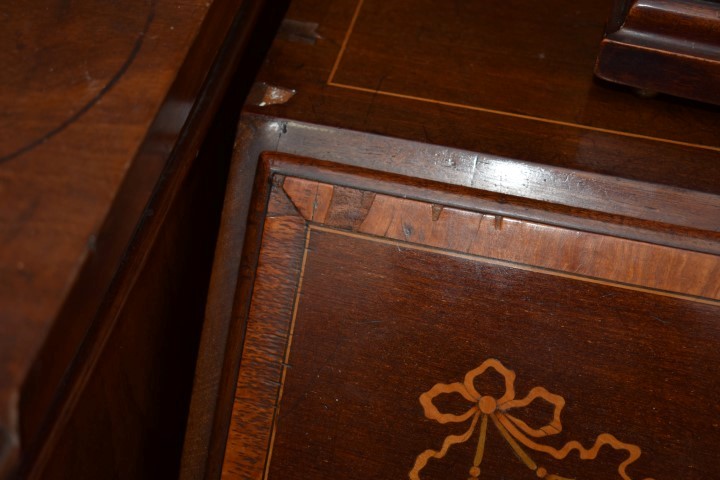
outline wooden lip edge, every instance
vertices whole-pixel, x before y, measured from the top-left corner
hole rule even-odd
[[[208,10],[188,51],[187,58],[194,54],[196,58],[209,57],[207,75],[192,84],[194,90],[188,91],[188,81],[178,81],[183,72],[194,68],[186,57],[182,65],[134,158],[130,169],[141,175],[137,160],[147,155],[155,156],[157,137],[167,137],[167,133],[159,134],[158,122],[167,102],[180,95],[192,95],[194,100],[193,107],[175,136],[176,144],[158,175],[159,181],[153,186],[141,208],[158,204],[167,207],[186,177],[189,166],[195,155],[190,146],[199,146],[210,125],[211,117],[198,112],[214,112],[218,110],[223,92],[227,91],[231,77],[244,50],[250,33],[244,26],[253,22],[266,0],[249,0],[233,7],[233,14],[228,20],[227,29],[221,32],[209,24],[209,20],[230,3],[224,1],[213,3]],[[120,227],[129,234],[127,249],[109,252],[117,260],[118,268],[107,278],[102,278],[98,285],[91,277],[96,274],[90,257],[86,258],[70,291],[58,315],[63,315],[81,285],[103,292],[92,317],[108,312],[113,318],[99,326],[91,325],[89,331],[99,339],[98,345],[80,347],[70,365],[75,365],[78,359],[97,358],[114,328],[116,317],[127,296],[108,302],[106,294],[133,284],[146,258],[147,251],[139,246],[153,244],[168,208],[155,209],[153,216],[142,218],[137,225]],[[58,435],[77,400],[77,394],[70,391],[70,386],[84,385],[94,365],[83,362],[71,369],[60,385],[61,392],[53,399],[45,423],[28,445],[22,446],[20,463],[11,468],[27,478],[34,478],[42,469],[52,446],[48,446]],[[98,235],[111,236],[108,225],[116,225],[122,220],[115,201]],[[119,189],[118,197],[129,194],[128,174]],[[208,46],[215,46],[215,55],[208,57]],[[133,268],[127,269],[128,258],[133,260]],[[93,256],[98,258],[102,255],[99,249]],[[165,181],[162,176],[172,171]],[[215,37],[214,44],[207,43]],[[177,149],[181,143],[185,147]]]
[[[646,222],[642,229],[656,236],[653,243],[709,253],[720,254],[720,196],[669,186],[648,183],[588,172],[577,172],[566,168],[550,166],[417,142],[288,120],[277,120],[260,115],[250,114],[262,127],[276,132],[277,142],[265,150],[311,158],[335,163],[331,169],[356,168],[358,164],[374,163],[378,150],[386,150],[388,159],[397,157],[412,158],[414,165],[396,164],[388,160],[377,173],[414,178],[413,182],[433,181],[432,178],[443,178],[443,183],[435,181],[434,186],[442,188],[465,187],[476,195],[481,191],[501,196],[505,200],[513,198],[543,206],[542,211],[553,205],[569,209],[574,214],[585,212],[606,216],[603,225],[615,221],[617,225],[614,235],[647,242],[647,235],[638,235],[638,230],[626,226]],[[527,176],[542,175],[558,179],[559,188],[531,191],[513,182],[472,185],[466,172],[448,169],[435,163],[440,158],[461,160],[479,156],[492,165],[517,165],[531,172]],[[626,193],[638,193],[658,199],[662,205],[642,205],[638,208],[629,207],[621,201],[609,201],[602,193],[620,187]],[[585,186],[590,182],[595,182],[593,190],[601,194],[589,197],[583,205],[573,188]],[[688,204],[709,206],[701,213],[677,206],[678,198],[685,199]],[[580,226],[575,221],[557,225],[585,229],[590,225]],[[523,212],[513,211],[513,215],[534,221],[537,217],[524,217]],[[341,145],[345,148],[344,153],[335,153],[333,147]],[[416,169],[414,163],[423,164],[423,169]],[[703,224],[707,227],[697,227],[693,222]],[[567,182],[568,177],[574,179],[575,183]],[[597,233],[608,233],[604,228]],[[673,222],[673,217],[683,222]],[[350,148],[354,143],[360,147]]]
[[[675,42],[675,38],[668,35],[658,35],[640,30],[632,30],[623,28],[604,37],[600,43],[601,47],[608,44],[627,47],[658,55],[662,54],[666,57],[671,57],[676,60],[692,61],[700,65],[705,64],[714,65],[720,62],[720,44],[694,43],[691,49],[685,44]],[[720,19],[717,26],[720,28]]]
[[[216,444],[214,450],[218,461],[211,461],[206,468],[209,473],[206,478],[219,478],[222,472],[226,445],[232,418],[232,410],[244,345],[245,336],[254,287],[254,283],[262,242],[262,238],[269,198],[272,190],[271,183],[273,173],[267,163],[259,162],[254,183],[239,272],[240,276],[234,295],[231,318],[236,320],[230,325],[227,346],[228,357],[238,360],[224,366],[229,369],[225,378],[233,380],[224,382],[220,385],[221,393],[218,399],[224,399],[231,407],[223,409],[219,407],[217,411],[214,440]]]
[[[717,47],[718,55],[714,58],[697,54],[691,54],[681,48],[666,48],[670,46],[667,42],[657,42],[657,44],[653,44],[649,42],[638,43],[632,42],[635,38],[635,32],[631,35],[625,35],[623,31],[622,34],[613,34],[606,37],[600,42],[600,52],[597,58],[600,59],[604,49],[612,47],[618,49],[623,48],[643,53],[648,56],[662,57],[667,60],[671,60],[678,64],[705,64],[709,67],[720,66],[720,43]],[[599,59],[596,63],[596,68],[601,63]],[[704,148],[701,144],[699,148]],[[689,143],[688,146],[694,146]],[[720,28],[720,21],[718,25]]]
[[[179,480],[217,479],[221,476],[225,445],[231,418],[237,376],[242,350],[233,340],[244,335],[245,318],[235,322],[233,313],[238,309],[238,285],[242,279],[241,260],[259,252],[259,242],[248,227],[249,219],[263,213],[268,199],[258,200],[256,193],[258,179],[268,177],[261,170],[263,166],[258,161],[261,152],[272,145],[278,134],[272,129],[254,119],[241,120],[238,128],[237,145],[231,164],[231,174],[239,180],[228,182],[208,294],[204,323],[202,330],[185,437],[183,446]]]
[[[708,248],[694,249],[672,240],[676,237],[667,237],[668,242],[659,242],[657,237],[672,231],[673,225],[644,222],[638,222],[631,218],[581,208],[555,204],[440,182],[373,170],[352,165],[347,165],[279,152],[263,152],[260,157],[272,165],[273,173],[329,183],[340,186],[365,190],[391,196],[398,196],[397,185],[404,187],[402,197],[429,203],[436,203],[459,209],[508,217],[544,224],[672,247],[712,254],[720,254],[720,243],[713,241]],[[665,230],[655,230],[651,226],[662,226]]]
[[[684,75],[691,66],[695,71],[699,68],[712,71],[720,76],[720,57],[714,58],[688,55],[685,51],[675,50],[664,50],[666,44],[651,46],[630,43],[631,38],[608,36],[601,41],[599,50],[594,69],[594,75],[605,81],[617,83],[644,90],[653,90],[657,92],[715,105],[720,105],[720,92],[713,93],[714,81],[714,76],[708,77],[703,84],[694,88],[688,85],[687,80],[697,83],[698,75],[691,73]],[[635,63],[640,56],[645,64],[660,59],[664,65],[672,64],[675,72],[680,72],[679,81],[670,83],[655,77],[648,82],[647,78],[640,79],[638,75],[630,71],[618,72],[618,68],[613,68],[610,64],[618,62],[618,57],[622,57],[632,56]],[[720,55],[720,44],[717,49]]]
[[[548,222],[545,217],[549,211],[541,209],[542,205],[523,204],[512,198],[489,198],[480,191],[464,187],[457,187],[434,181],[421,181],[400,175],[380,173],[360,167],[337,165],[332,163],[272,152],[263,152],[261,156],[262,162],[271,165],[271,173],[372,192],[378,194],[445,206],[462,210],[514,218],[538,224],[557,226],[561,228],[623,238],[628,236],[615,235],[612,229],[587,228],[587,224],[573,224],[573,220],[585,211],[557,212],[559,218],[569,216],[570,221]],[[418,245],[387,237],[378,237],[383,241],[407,244],[410,248],[427,249],[452,255],[486,260],[486,262],[503,264],[553,275],[573,278],[667,296],[716,305],[720,304],[720,300],[710,297],[667,290],[569,272],[510,260],[498,259],[427,245]],[[315,228],[343,232],[343,230],[310,222]],[[659,244],[654,239],[641,238],[629,240],[655,245]],[[373,239],[374,235],[357,232],[350,232]],[[593,223],[607,224],[600,220],[592,219]],[[517,206],[518,210],[512,211]]]
[[[302,123],[276,119],[258,114],[244,113],[239,124],[238,145],[231,168],[231,176],[224,206],[220,234],[216,251],[210,290],[200,346],[182,458],[181,480],[217,479],[220,475],[226,440],[230,424],[236,379],[226,382],[238,370],[242,351],[230,345],[233,338],[231,330],[234,316],[224,308],[229,300],[235,313],[240,307],[236,293],[241,276],[241,254],[246,257],[253,251],[259,251],[259,245],[248,242],[246,224],[252,206],[257,212],[259,199],[252,198],[256,177],[271,175],[270,171],[257,175],[264,168],[260,159],[265,151],[267,156],[297,157],[300,148],[290,148],[294,152],[283,154],[282,136]],[[313,136],[320,141],[328,139],[336,129],[305,124],[305,135]],[[712,242],[713,248],[700,248],[696,245],[672,245],[673,236],[668,236],[668,245],[709,253],[720,253],[718,242]],[[348,168],[394,175],[390,172],[381,172],[325,160],[319,160],[334,167],[342,169]],[[447,188],[461,187],[478,193],[477,189],[442,183]],[[308,155],[318,153],[310,146],[307,150]],[[241,322],[236,322],[235,329],[242,330]],[[624,238],[640,240],[626,235],[618,235]],[[279,169],[272,173],[284,173]],[[557,226],[569,226],[557,222]],[[295,173],[289,169],[286,173]]]

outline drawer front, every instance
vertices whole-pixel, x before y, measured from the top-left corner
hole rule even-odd
[[[715,476],[720,430],[718,363],[720,296],[720,260],[716,256],[496,214],[482,201],[482,208],[458,208],[437,184],[411,190],[401,178],[368,183],[368,172],[333,174],[320,165],[283,158],[293,168],[266,168],[256,184],[257,264],[254,276],[245,275],[252,288],[234,406],[223,467],[223,478],[381,479],[522,478],[571,479],[706,479]]]

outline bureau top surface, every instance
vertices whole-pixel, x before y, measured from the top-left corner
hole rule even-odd
[[[427,0],[340,0],[336,2],[301,0],[292,3],[285,23],[258,78],[258,88],[272,87],[295,90],[295,95],[275,103],[259,95],[246,107],[249,112],[385,135],[528,161],[716,194],[720,193],[720,108],[661,95],[646,98],[629,89],[602,82],[593,76],[594,62],[612,4],[611,0],[530,2],[438,2]]]

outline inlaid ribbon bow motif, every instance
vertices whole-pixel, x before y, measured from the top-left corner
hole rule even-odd
[[[596,458],[602,446],[607,445],[617,450],[625,450],[628,455],[627,459],[618,466],[618,473],[623,480],[631,480],[625,469],[640,457],[642,451],[638,446],[622,442],[612,435],[607,433],[600,434],[591,448],[586,449],[578,441],[570,441],[559,449],[538,442],[537,439],[561,432],[562,426],[560,416],[565,403],[564,397],[548,392],[544,387],[534,387],[523,399],[516,399],[514,387],[515,373],[503,366],[501,362],[495,359],[488,359],[479,366],[467,373],[462,383],[458,382],[449,384],[438,383],[419,397],[426,417],[442,424],[470,422],[470,426],[464,434],[447,436],[439,450],[426,450],[417,457],[414,466],[409,475],[411,480],[420,480],[420,473],[431,458],[439,459],[445,456],[451,446],[468,441],[480,423],[477,448],[472,466],[469,471],[470,480],[478,479],[480,475],[480,467],[483,456],[489,418],[520,460],[540,478],[548,480],[571,480],[556,474],[551,474],[543,467],[538,465],[526,452],[523,446],[538,452],[546,453],[559,460],[564,459],[572,450],[577,450],[581,459],[591,460]],[[509,412],[529,405],[538,398],[543,399],[551,404],[554,408],[552,420],[540,428],[533,428]],[[474,380],[489,369],[493,369],[504,377],[505,393],[499,398],[481,394],[475,389]],[[440,395],[458,393],[471,404],[467,411],[459,415],[441,412],[433,402]]]

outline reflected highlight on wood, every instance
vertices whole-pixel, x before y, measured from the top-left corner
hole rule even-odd
[[[444,439],[441,450],[428,449],[419,455],[409,475],[410,480],[420,480],[420,473],[427,464],[430,459],[442,459],[453,445],[466,442],[473,434],[479,419],[482,418],[477,450],[473,464],[469,471],[470,480],[479,478],[481,473],[480,467],[487,433],[487,417],[491,419],[498,430],[522,462],[540,478],[551,480],[571,480],[565,477],[548,473],[547,469],[537,464],[523,449],[518,442],[535,451],[546,453],[560,460],[566,458],[572,451],[577,450],[581,459],[590,460],[597,458],[601,448],[607,445],[616,450],[625,450],[629,457],[618,466],[618,473],[623,480],[631,480],[625,469],[640,457],[642,451],[638,446],[622,442],[612,435],[607,433],[600,434],[591,448],[587,449],[576,441],[567,442],[562,448],[556,449],[548,445],[538,443],[535,439],[559,433],[562,429],[560,416],[565,404],[564,398],[548,391],[542,387],[534,387],[523,399],[516,399],[514,387],[515,374],[496,359],[488,359],[475,369],[467,373],[463,382],[457,382],[449,384],[438,383],[419,397],[426,417],[441,423],[460,423],[472,418],[469,429],[461,435],[450,435]],[[511,409],[525,407],[537,399],[542,399],[554,406],[552,421],[536,430],[520,419],[508,413]],[[504,377],[505,390],[502,396],[497,399],[489,395],[484,395],[477,391],[474,385],[475,379],[491,368]],[[433,402],[438,396],[457,393],[473,405],[462,415],[442,413]]]

